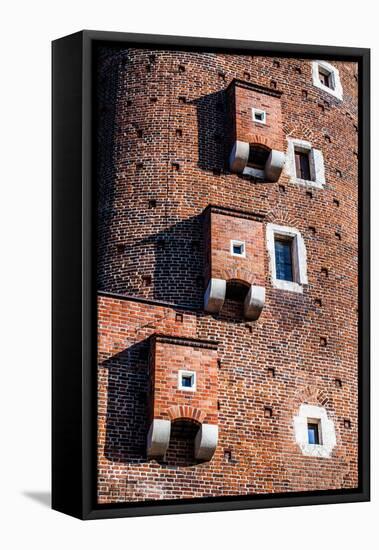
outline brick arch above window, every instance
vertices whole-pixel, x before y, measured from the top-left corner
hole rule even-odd
[[[167,412],[168,416],[171,421],[180,420],[190,420],[201,424],[204,422],[206,415],[202,410],[188,405],[176,405],[178,406],[173,406],[169,408]]]
[[[254,284],[256,280],[256,275],[249,270],[241,268],[237,268],[233,269],[227,269],[220,272],[220,278],[228,282],[231,281],[249,285]]]

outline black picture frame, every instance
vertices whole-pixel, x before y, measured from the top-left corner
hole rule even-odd
[[[227,510],[368,501],[370,497],[370,212],[370,49],[201,38],[136,34],[85,30],[57,40],[52,43],[53,143],[52,151],[53,165],[52,175],[53,185],[53,267],[52,395],[52,508],[81,519],[89,519]],[[272,56],[294,56],[357,61],[359,69],[359,356],[359,488],[352,490],[332,490],[312,492],[148,502],[108,505],[96,505],[96,300],[95,275],[95,225],[93,169],[93,49],[100,43],[145,47],[183,48],[195,51],[206,50]]]

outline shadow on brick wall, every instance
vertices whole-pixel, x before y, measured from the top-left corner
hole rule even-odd
[[[107,459],[114,462],[138,463],[146,461],[146,437],[148,426],[148,356],[149,346],[148,341],[146,340],[131,346],[101,363],[100,367],[108,370],[108,383],[105,445],[104,454]]]
[[[221,91],[210,94],[197,99],[192,102],[197,107],[198,131],[198,164],[201,169],[209,171],[223,171],[227,169],[226,159],[228,142],[226,138],[227,132],[226,101],[226,92],[222,89]]]
[[[166,229],[138,242],[136,248],[142,261],[138,264],[139,274],[146,284],[152,286],[151,294],[153,299],[175,303],[195,308],[201,308],[203,303],[204,283],[204,251],[203,238],[202,215],[198,215],[175,223],[171,223]],[[143,258],[147,250],[153,250],[147,255],[153,259],[148,266],[144,264]]]
[[[111,462],[128,463],[143,463],[148,461],[146,453],[146,442],[149,425],[149,378],[148,370],[149,340],[148,339],[133,345],[101,363],[100,367],[108,370],[108,385],[104,457]],[[194,459],[194,441],[199,425],[191,422],[180,420],[172,423],[170,443],[168,450],[164,458],[156,461],[163,466],[170,468],[195,466],[199,462]]]

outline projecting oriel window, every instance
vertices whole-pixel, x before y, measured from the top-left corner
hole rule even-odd
[[[311,444],[319,445],[320,444],[320,440],[319,423],[315,421],[308,421],[307,427],[308,435],[308,443]]]
[[[287,281],[294,281],[293,272],[293,259],[292,255],[293,239],[284,239],[276,236],[275,241],[275,257],[276,275],[276,279]]]
[[[192,371],[186,371],[180,370],[178,374],[178,388],[185,391],[195,391],[196,389],[196,373]]]
[[[246,256],[245,249],[245,243],[241,241],[233,240],[232,239],[230,250],[232,255],[235,256],[245,257]]]
[[[310,168],[310,155],[309,151],[300,151],[295,149],[295,156],[296,176],[297,178],[310,181],[312,180]]]

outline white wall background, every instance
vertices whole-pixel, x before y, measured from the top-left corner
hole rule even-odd
[[[367,47],[373,48],[373,123],[378,117],[378,33],[375,3],[369,0],[337,2],[316,0],[312,6],[301,0],[272,0],[268,2],[209,2],[194,0],[183,3],[168,0],[137,2],[114,0],[15,1],[2,3],[0,111],[1,171],[0,230],[2,267],[0,271],[2,296],[0,304],[1,345],[0,412],[1,416],[0,455],[0,543],[4,549],[61,549],[85,547],[89,549],[122,548],[188,549],[213,547],[218,549],[235,548],[292,549],[373,548],[377,542],[378,502],[377,497],[378,461],[376,429],[379,398],[373,400],[374,424],[373,502],[356,504],[98,521],[84,523],[50,510],[46,504],[50,481],[50,41],[83,28],[90,29],[199,36]],[[373,284],[373,336],[378,322],[378,290]],[[378,183],[373,172],[373,211],[378,212]],[[373,160],[378,149],[378,125],[373,125]],[[378,236],[378,214],[373,218],[373,237]],[[378,259],[374,249],[373,264],[374,281]],[[374,390],[376,376],[373,360]]]

